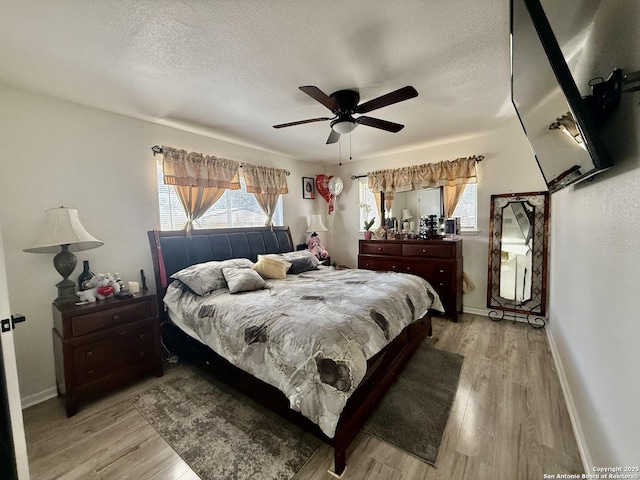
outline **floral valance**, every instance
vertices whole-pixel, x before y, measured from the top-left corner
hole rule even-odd
[[[288,193],[288,187],[286,177],[288,173],[286,170],[263,166],[254,165],[243,163],[242,168],[242,172],[246,186],[247,193],[268,194],[284,194]]]
[[[474,156],[452,160],[399,168],[374,171],[367,174],[369,189],[374,192],[402,192],[426,188],[431,188],[443,186],[453,186],[471,183],[476,183],[476,162],[480,157]]]
[[[164,183],[169,185],[232,189],[233,190],[240,189],[239,173],[240,163],[235,161],[183,150],[178,150],[162,145]]]

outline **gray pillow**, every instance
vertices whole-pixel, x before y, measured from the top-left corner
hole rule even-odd
[[[250,268],[254,265],[249,259],[243,258],[220,261],[213,261],[192,265],[173,274],[171,278],[178,280],[185,285],[192,291],[198,295],[203,296],[215,290],[227,287],[227,283],[222,272],[223,268]]]
[[[288,274],[298,274],[309,271],[318,269],[317,263],[312,259],[308,257],[303,257],[290,260],[291,266],[288,271]]]
[[[301,251],[289,252],[278,254],[271,254],[266,256],[276,258],[291,263],[291,266],[287,273],[290,274],[299,274],[307,271],[314,270],[323,262],[319,259],[313,253],[307,250],[303,250]]]
[[[308,259],[315,263],[316,266],[320,265],[323,261],[316,257],[316,255],[308,250],[302,250],[300,251],[288,252],[280,254],[285,261],[291,262],[297,259]]]
[[[250,268],[223,268],[222,271],[230,293],[232,294],[245,291],[252,291],[261,289],[266,287],[267,285],[265,281],[258,272]]]

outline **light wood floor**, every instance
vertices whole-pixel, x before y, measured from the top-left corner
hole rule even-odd
[[[506,321],[496,324],[485,317],[463,314],[456,325],[446,319],[434,318],[434,339],[427,339],[438,348],[465,355],[458,389],[443,441],[437,469],[370,436],[361,433],[349,453],[344,479],[373,480],[409,479],[414,480],[456,479],[463,480],[539,480],[547,473],[584,473],[545,333],[521,323],[516,324]],[[24,417],[32,479],[160,479],[189,480],[199,478],[134,408],[128,399],[155,384],[182,373],[191,367],[184,365],[170,370],[161,378],[151,378],[80,408],[77,416],[67,419],[61,401],[55,398],[24,410]],[[323,445],[296,476],[294,480],[331,480],[326,471],[332,460],[331,449]]]

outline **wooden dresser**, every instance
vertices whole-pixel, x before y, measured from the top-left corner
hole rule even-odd
[[[120,300],[114,298],[83,305],[66,304],[53,306],[53,317],[54,321],[53,336],[57,387],[60,395],[64,396],[67,417],[71,417],[76,413],[80,401],[152,372],[159,376],[163,374],[161,356],[159,322],[155,295],[139,292],[132,298]]]
[[[453,321],[457,322],[457,315],[462,309],[462,273],[463,269],[462,246],[462,239],[454,240],[359,240],[358,268],[382,271],[394,271],[414,274],[426,279],[438,293],[445,309],[445,314],[451,317]]]

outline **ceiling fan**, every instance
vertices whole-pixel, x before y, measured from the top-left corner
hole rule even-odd
[[[314,86],[300,86],[299,89],[328,108],[333,113],[335,117],[322,117],[275,125],[274,128],[280,128],[322,121],[331,121],[331,132],[326,143],[331,144],[337,142],[342,134],[350,133],[359,124],[376,128],[395,133],[403,129],[404,125],[367,116],[353,117],[354,114],[363,114],[396,103],[415,97],[419,94],[413,86],[407,86],[358,105],[360,100],[359,93],[354,90],[339,90],[328,96],[318,88]]]

